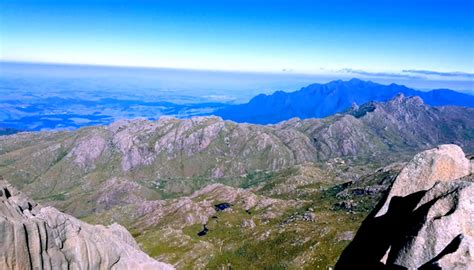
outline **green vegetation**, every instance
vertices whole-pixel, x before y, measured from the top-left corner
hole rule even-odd
[[[173,221],[165,219],[159,225],[135,234],[137,240],[145,251],[151,255],[176,265],[181,269],[194,269],[198,268],[213,269],[231,268],[236,269],[326,269],[333,266],[350,239],[343,235],[353,235],[362,221],[374,207],[380,195],[354,195],[349,198],[356,206],[350,210],[335,206],[342,200],[337,195],[350,187],[346,184],[336,184],[330,182],[317,182],[300,186],[290,193],[275,195],[276,198],[288,200],[297,199],[298,190],[313,190],[314,192],[298,198],[304,200],[303,205],[283,211],[279,217],[271,219],[264,218],[267,209],[245,211],[240,205],[234,205],[228,210],[216,212],[208,221],[206,225],[208,232],[203,237],[196,234],[203,229],[203,224],[198,223],[179,229],[175,227],[173,233],[167,232]],[[251,190],[256,189],[258,194],[268,194],[275,187],[294,177],[301,176],[301,168],[294,168],[271,172],[257,172],[235,180],[234,184]],[[375,179],[383,179],[394,173],[387,172],[381,172],[375,175],[365,177],[361,183],[354,184],[354,187],[376,184]],[[316,219],[312,221],[301,219],[310,212]],[[196,198],[197,203],[209,199],[206,194]],[[254,226],[244,226],[245,221],[253,221]],[[224,201],[212,201],[213,205]],[[221,183],[228,179],[219,179]]]

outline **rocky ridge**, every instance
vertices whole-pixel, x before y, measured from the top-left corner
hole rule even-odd
[[[175,269],[170,265],[156,261],[141,251],[133,238],[125,228],[117,224],[113,224],[107,227],[100,225],[90,225],[51,207],[43,207],[30,200],[4,180],[0,180],[0,269],[7,269],[153,269]]]
[[[421,98],[398,96],[386,103],[372,102],[343,113],[322,119],[294,119],[275,125],[266,126],[234,123],[215,117],[196,117],[184,120],[169,118],[151,121],[141,119],[120,121],[104,127],[89,127],[70,132],[23,133],[0,137],[0,173],[21,189],[45,191],[42,196],[67,192],[83,183],[89,183],[80,188],[86,190],[97,184],[114,177],[133,180],[142,179],[151,182],[167,179],[194,177],[221,178],[238,176],[260,170],[271,171],[309,162],[319,162],[337,158],[383,162],[387,164],[443,143],[455,143],[470,151],[474,150],[474,121],[472,117],[474,109],[458,107],[431,107],[423,103]]]
[[[442,145],[434,149],[423,152],[415,156],[412,161],[407,164],[397,177],[387,195],[363,223],[353,240],[342,254],[336,266],[340,270],[348,267],[371,267],[393,269],[439,269],[474,269],[474,203],[472,199],[474,195],[474,173],[472,161],[468,160],[460,147],[453,145]]]

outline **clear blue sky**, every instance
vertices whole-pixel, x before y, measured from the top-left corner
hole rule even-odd
[[[389,72],[409,69],[429,71],[474,73],[474,0],[404,0],[342,1],[338,0],[288,1],[229,0],[209,1],[150,1],[140,0],[120,1],[65,0],[57,1],[25,0],[0,0],[0,59],[6,61],[27,61],[186,68],[255,71],[280,71],[284,69],[296,72],[315,73],[347,68],[375,72]]]

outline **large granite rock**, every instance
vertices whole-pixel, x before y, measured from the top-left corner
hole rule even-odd
[[[90,225],[51,207],[43,207],[30,200],[4,180],[0,179],[0,269],[17,269],[21,270],[28,269],[175,269],[170,265],[156,261],[141,251],[133,238],[125,228],[118,224],[114,224],[107,227],[100,225]]]
[[[474,179],[472,163],[465,156],[461,149],[455,145],[442,145],[434,149],[423,152],[415,156],[399,174],[389,192],[379,205],[362,224],[354,239],[342,254],[336,266],[337,269],[357,269],[362,267],[368,269],[441,269],[474,269]]]
[[[441,145],[436,148],[422,152],[416,155],[412,160],[400,173],[392,186],[383,206],[378,212],[376,216],[384,215],[387,211],[392,197],[403,197],[421,190],[427,190],[433,186],[438,181],[450,181],[468,175],[471,169],[469,161],[460,147],[456,145]]]

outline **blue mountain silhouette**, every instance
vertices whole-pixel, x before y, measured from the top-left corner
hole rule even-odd
[[[297,91],[288,93],[282,91],[278,91],[270,95],[261,94],[254,97],[247,104],[232,105],[215,111],[214,114],[219,116],[226,120],[231,120],[237,122],[242,122],[262,124],[266,124],[277,123],[294,117],[298,117],[302,119],[309,118],[319,118],[347,110],[354,104],[360,105],[370,101],[386,101],[401,93],[407,96],[418,96],[422,98],[426,104],[434,106],[454,105],[455,106],[474,107],[474,96],[447,89],[439,89],[428,91],[421,91],[409,88],[405,86],[396,84],[384,85],[369,81],[365,81],[358,79],[352,79],[348,81],[339,80],[330,82],[326,84],[312,84]]]

